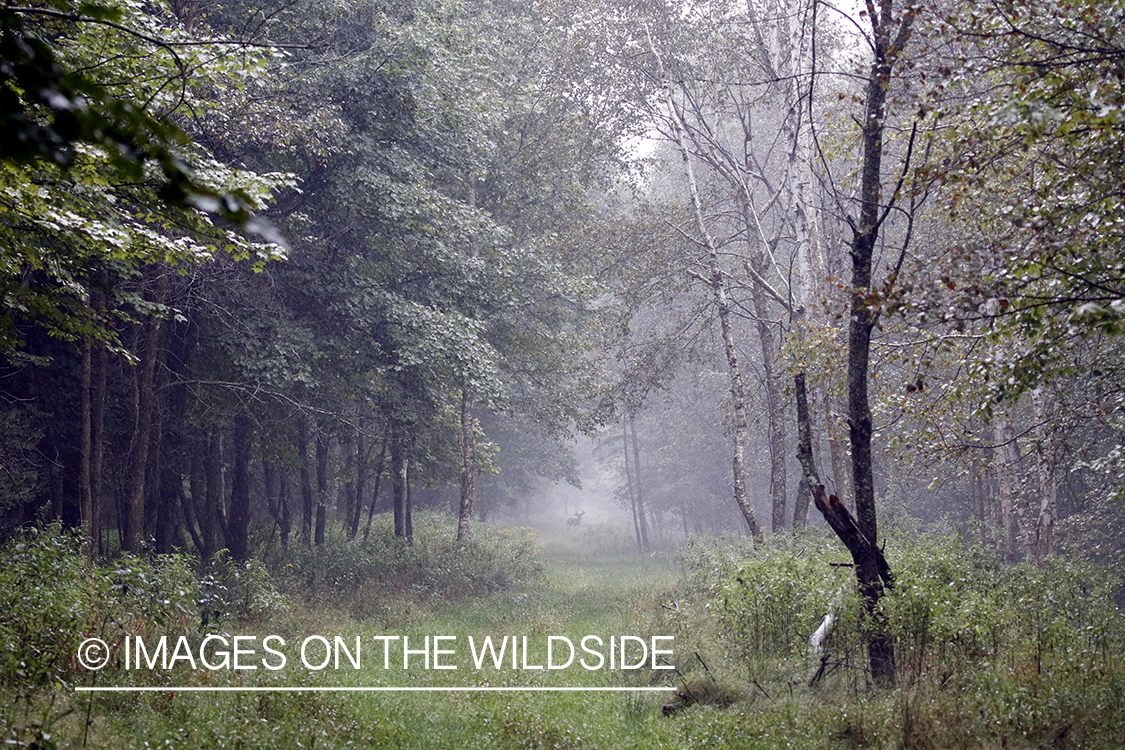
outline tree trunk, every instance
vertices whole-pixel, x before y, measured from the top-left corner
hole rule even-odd
[[[152,440],[156,396],[154,385],[156,364],[159,354],[159,345],[162,322],[161,318],[151,317],[142,326],[143,340],[135,372],[136,382],[136,415],[133,440],[134,448],[126,498],[126,515],[122,545],[123,551],[140,553],[144,526],[144,509],[148,458]],[[161,279],[153,300],[158,304],[163,304],[167,288]]]
[[[386,456],[391,433],[389,423],[384,431],[384,435],[381,441],[380,454],[376,464],[375,479],[370,508],[365,528],[364,538],[366,541],[369,537],[374,514],[381,486],[381,481],[384,469]]]
[[[629,424],[632,437],[633,467],[635,480],[634,487],[636,502],[636,511],[639,525],[643,551],[647,551],[651,548],[644,502],[642,475],[640,468],[639,451],[639,442],[634,415],[630,415]]]
[[[460,497],[456,541],[460,542],[468,539],[471,532],[470,525],[475,495],[476,454],[475,445],[475,420],[473,414],[475,402],[474,393],[466,378],[462,386],[461,399],[461,448]],[[471,210],[477,207],[477,178],[470,176],[464,183],[468,188],[467,202]],[[474,261],[479,258],[479,245],[475,234],[470,239],[468,250],[469,257]]]
[[[154,386],[154,408],[150,447],[147,458],[148,463],[146,467],[143,538],[152,541],[152,551],[158,554],[165,554],[170,548],[168,537],[168,529],[158,517],[162,511],[160,493],[160,467],[164,462],[164,425],[167,415],[160,396],[166,392],[166,382],[164,368],[160,366],[157,370]]]
[[[475,438],[474,433],[475,421],[473,415],[474,398],[470,388],[466,386],[462,388],[461,411],[461,441],[460,502],[456,540],[460,542],[470,538],[470,521],[472,512],[475,490],[474,484],[476,467],[475,462]]]
[[[179,510],[186,460],[183,448],[188,406],[188,392],[183,380],[188,368],[188,358],[195,341],[187,324],[172,324],[164,365],[167,378],[162,378],[161,389],[165,395],[165,407],[161,427],[160,457],[155,467],[159,485],[156,524],[157,551],[163,554],[172,552],[174,548],[182,546],[183,532]]]
[[[207,439],[205,435],[194,434],[191,439],[189,475],[189,491],[186,495],[181,494],[180,498],[186,525],[202,560],[207,560],[214,552],[204,531],[205,522],[203,516],[205,515],[207,478]]]
[[[1054,526],[1057,515],[1057,485],[1054,480],[1054,471],[1057,459],[1054,438],[1048,426],[1052,421],[1047,413],[1046,401],[1042,388],[1035,388],[1031,394],[1036,421],[1039,426],[1037,430],[1039,441],[1038,460],[1038,487],[1040,504],[1035,531],[1035,559],[1039,564],[1056,553],[1054,533]]]
[[[802,106],[805,99],[800,88],[806,69],[802,23],[792,24],[782,2],[768,4],[763,15],[753,1],[745,5],[753,36],[751,53],[759,60],[777,96],[781,120],[781,136],[789,148],[782,187],[788,208],[785,214],[791,226],[801,284],[803,310],[819,309],[819,288],[827,279],[815,203],[812,196],[813,184],[811,126]],[[771,468],[771,529],[775,534],[785,529],[787,491],[784,404],[775,362],[777,351],[769,325],[769,294],[764,281],[766,273],[765,257],[760,248],[751,254],[754,305],[763,358],[766,390]],[[753,236],[760,223],[755,217],[751,223],[752,205],[751,191],[743,181],[742,211],[748,236]],[[800,515],[794,507],[794,528],[804,527],[808,503]],[[807,493],[799,493],[797,502],[802,502]],[[792,313],[792,303],[782,305]],[[764,245],[766,237],[760,236],[759,242]]]
[[[278,528],[281,546],[287,548],[291,531],[290,516],[287,494],[287,478],[280,473],[277,466],[273,461],[263,460],[263,481],[267,507]]]
[[[622,420],[623,434],[623,450],[624,466],[626,478],[626,487],[630,504],[631,512],[638,549],[642,552],[645,548],[642,539],[638,517],[636,498],[633,484],[633,480],[629,465],[629,455],[630,449],[628,433],[628,421]]]
[[[878,612],[878,602],[890,580],[889,569],[883,577],[880,567],[887,565],[879,550],[872,451],[873,426],[869,400],[870,350],[872,332],[878,320],[879,310],[872,284],[874,251],[886,214],[882,201],[882,173],[887,91],[895,61],[904,49],[912,27],[913,12],[907,9],[897,21],[892,16],[891,0],[882,0],[877,18],[871,18],[874,55],[867,81],[865,114],[861,125],[863,151],[859,191],[860,207],[858,221],[852,221],[850,304],[847,380],[848,414],[852,461],[852,476],[856,514],[854,531],[838,520],[840,508],[847,515],[847,508],[841,504],[821,506],[822,491],[815,497],[818,507],[852,553],[861,593],[869,619],[868,652],[872,676],[877,685],[889,686],[894,682],[895,666],[893,642]]]
[[[407,437],[403,428],[396,422],[392,422],[390,445],[392,482],[394,501],[394,519],[395,535],[400,538],[405,539],[408,543],[412,542],[412,525],[409,518],[410,513],[408,491],[408,480]]]
[[[405,527],[406,537],[408,544],[413,544],[412,507],[412,485],[410,481],[410,476],[407,470],[407,464],[404,462],[403,476],[403,480],[405,487]],[[412,447],[413,441],[408,447]]]
[[[204,513],[201,522],[201,533],[212,555],[220,549],[219,536],[225,533],[222,504],[222,498],[224,489],[223,470],[223,440],[221,431],[215,429],[208,434],[206,464],[206,491]]]
[[[234,560],[242,562],[249,558],[250,486],[250,468],[254,421],[247,409],[243,409],[236,415],[233,437],[233,458],[231,494],[227,527],[227,546]]]
[[[811,497],[811,489],[803,474],[799,483],[794,505],[793,523],[792,526],[793,531],[801,531],[807,529],[807,520],[809,504]]]
[[[317,480],[316,511],[315,546],[324,546],[325,540],[326,519],[328,500],[328,480],[327,473],[329,453],[328,440],[321,424],[318,428],[315,442],[317,466],[316,472]]]
[[[367,448],[363,429],[358,429],[356,436],[356,449],[355,453],[356,471],[356,478],[350,518],[347,533],[349,540],[353,540],[357,536],[360,519],[362,514],[364,493],[367,477],[368,461]]]
[[[715,302],[729,375],[734,429],[734,441],[732,461],[732,472],[734,500],[748,526],[751,536],[760,540],[762,532],[747,498],[745,476],[745,456],[748,434],[745,392],[730,319],[731,304],[727,292],[715,242],[706,226],[697,184],[689,152],[684,142],[684,127],[672,95],[672,86],[664,70],[663,62],[650,39],[650,49],[658,64],[666,95],[666,101],[675,141],[681,155],[687,179],[696,227],[707,253],[706,265],[708,270],[706,281]]]
[[[873,257],[888,210],[882,200],[882,162],[887,111],[887,93],[895,64],[904,50],[912,29],[914,10],[906,7],[896,19],[891,0],[880,0],[869,20],[874,54],[867,78],[865,110],[861,126],[862,156],[860,172],[858,220],[849,218],[852,231],[851,251],[850,310],[847,376],[848,415],[852,460],[852,477],[856,511],[853,525],[847,508],[835,498],[826,498],[823,489],[813,485],[817,507],[852,554],[860,591],[868,617],[867,642],[871,673],[876,685],[893,685],[895,674],[894,646],[886,624],[880,616],[877,603],[893,580],[878,544],[872,448],[873,427],[869,399],[870,349],[872,332],[879,318],[878,294],[873,288]],[[904,257],[909,231],[900,252]],[[906,156],[908,164],[913,135]]]
[[[150,480],[155,486],[155,492],[150,492],[150,521],[156,554],[170,554],[177,545],[177,539],[182,543],[182,532],[178,510],[177,484],[182,482],[178,464],[179,451],[177,426],[171,410],[176,407],[172,404],[165,404],[157,421],[154,450],[150,455]],[[161,382],[160,390],[168,393],[166,382]],[[170,401],[176,397],[172,393]]]
[[[1017,524],[1014,501],[1019,482],[1019,468],[1021,459],[1014,428],[1010,420],[1002,417],[995,423],[994,430],[996,446],[994,453],[998,483],[998,505],[1005,556],[1010,561],[1014,561],[1016,557]]]
[[[838,400],[830,388],[825,390],[824,397],[825,414],[824,419],[829,449],[829,458],[838,495],[845,506],[854,512],[855,502],[853,489],[854,483],[838,405]]]
[[[279,521],[280,539],[282,547],[288,547],[290,535],[292,530],[291,517],[291,506],[289,501],[290,487],[289,476],[288,472],[282,472],[279,478],[278,493],[278,499],[280,515]]]
[[[987,542],[985,527],[987,523],[986,508],[986,494],[984,483],[983,469],[974,462],[970,479],[970,492],[969,496],[971,517],[979,526],[981,536],[980,540],[982,544]]]
[[[193,543],[202,560],[206,560],[210,553],[206,551],[202,537],[198,531],[198,527],[195,504],[183,490],[182,485],[178,494],[178,499],[184,520],[184,524]]]
[[[104,436],[108,362],[105,350],[100,347],[92,352],[92,357],[91,424],[90,480],[89,484],[91,513],[89,533],[94,545],[92,552],[100,554],[103,550],[102,539],[101,506],[104,466]]]
[[[813,487],[815,504],[852,553],[861,594],[868,617],[869,634],[867,640],[870,669],[876,685],[887,686],[893,684],[895,673],[893,642],[876,609],[884,590],[876,560],[878,537],[872,451],[873,424],[869,401],[870,342],[877,315],[868,300],[871,289],[871,266],[877,230],[875,215],[879,199],[878,188],[881,129],[875,134],[869,126],[865,131],[865,152],[875,155],[864,159],[864,211],[853,241],[853,262],[851,318],[849,329],[848,365],[848,409],[856,515],[854,530],[847,523],[850,514],[841,502],[822,502],[823,491]],[[869,88],[868,99],[881,101],[886,93],[876,81]],[[882,117],[883,106],[873,107],[869,100],[868,118]]]
[[[806,482],[812,488],[814,503],[829,525],[851,553],[861,596],[864,602],[868,620],[868,649],[872,675],[877,684],[888,685],[894,681],[894,657],[893,642],[887,633],[887,625],[876,607],[886,588],[893,588],[894,578],[882,550],[862,530],[858,521],[835,495],[828,496],[819,479],[812,456],[811,437],[811,426],[808,409],[804,374],[800,373],[795,378],[795,393],[797,402],[799,435],[798,456]]]
[[[770,478],[770,489],[772,502],[771,531],[776,534],[785,530],[787,490],[784,406],[775,360],[776,349],[770,325],[763,317],[764,309],[759,310],[759,305],[764,306],[768,304],[763,293],[755,286],[754,296],[755,306],[759,319],[757,326],[762,354],[768,417],[768,437],[771,469]]]
[[[355,514],[355,492],[358,475],[358,457],[354,445],[355,437],[351,432],[347,432],[339,445],[339,455],[343,461],[342,474],[343,481],[338,481],[334,483],[337,513],[340,523],[341,534],[347,536],[350,531],[352,520]]]
[[[78,484],[80,515],[85,550],[87,559],[93,562],[97,553],[97,543],[93,531],[95,526],[94,519],[95,515],[94,500],[91,483],[92,425],[92,407],[91,403],[92,379],[92,360],[91,345],[89,341],[84,341],[81,348],[80,403],[80,450]]]
[[[302,503],[302,515],[301,540],[304,545],[311,546],[313,538],[313,495],[309,455],[309,445],[308,422],[307,418],[303,413],[299,418],[297,444]]]

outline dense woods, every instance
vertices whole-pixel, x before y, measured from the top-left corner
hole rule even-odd
[[[583,507],[553,505],[549,491],[593,470],[609,484],[625,529],[608,548],[680,557],[694,596],[716,595],[713,621],[701,626],[665,602],[676,628],[758,634],[728,650],[749,661],[776,656],[761,638],[806,642],[824,615],[853,624],[848,661],[874,690],[922,680],[933,652],[913,624],[934,579],[983,598],[990,586],[1033,598],[1068,578],[1100,582],[1072,593],[1097,599],[1097,627],[1112,632],[1125,558],[1125,240],[1121,220],[1125,126],[1125,3],[868,1],[853,10],[816,1],[426,0],[49,1],[0,5],[0,397],[0,534],[17,560],[38,530],[76,601],[97,599],[106,565],[122,559],[169,588],[194,577],[244,592],[366,600],[362,581],[450,597],[483,596],[538,576],[530,537],[488,526],[544,524],[593,535]],[[819,566],[779,620],[809,615],[777,636],[732,587],[792,580],[806,542]],[[1012,626],[970,655],[1031,652],[1026,615],[990,601],[986,614]],[[72,668],[54,660],[33,679],[35,691]],[[1058,639],[1086,620],[1059,604]],[[956,610],[947,637],[964,639],[971,612]],[[183,606],[206,625],[212,605],[187,597]],[[248,593],[230,617],[262,617]],[[1035,644],[1038,672],[1062,640]],[[743,560],[704,540],[727,535]]]
[[[641,455],[661,456],[669,440],[699,442],[668,478],[663,460],[638,463],[635,484],[656,524],[718,529],[733,523],[725,503],[708,510],[707,486],[727,486],[753,534],[805,525],[808,491],[796,461],[793,374],[808,377],[814,450],[829,484],[874,540],[875,497],[893,493],[921,518],[952,514],[1018,556],[1049,557],[1064,539],[1086,553],[1116,554],[1102,522],[1117,498],[1116,357],[1120,279],[1115,223],[1118,56],[1111,11],[1079,8],[1045,22],[1017,3],[1005,15],[977,8],[871,7],[853,27],[830,9],[781,6],[476,5],[68,6],[5,9],[7,113],[14,137],[5,148],[5,526],[57,518],[85,527],[99,551],[226,547],[243,559],[264,539],[322,541],[329,522],[355,537],[384,492],[408,537],[412,502],[456,506],[464,536],[472,515],[505,495],[487,484],[520,474],[574,480],[574,469],[554,455],[575,430],[635,431]],[[726,387],[707,386],[707,372],[726,372]]]
[[[184,142],[180,165],[226,203],[256,210],[240,227],[181,205],[209,206],[190,184],[174,202],[144,153],[124,149],[128,161],[62,130],[64,106],[43,139],[64,140],[67,155],[12,169],[13,189],[42,196],[43,206],[28,205],[21,194],[7,209],[6,231],[25,244],[13,256],[6,307],[10,416],[31,428],[14,440],[5,505],[9,528],[43,515],[85,525],[99,550],[139,550],[150,539],[159,553],[190,544],[206,557],[222,546],[245,560],[258,534],[321,544],[330,521],[356,536],[381,487],[392,498],[400,535],[410,537],[411,490],[434,488],[491,468],[483,415],[496,433],[520,424],[525,439],[549,445],[588,417],[582,408],[599,386],[578,346],[587,332],[599,258],[562,233],[591,214],[590,194],[611,179],[624,129],[620,109],[600,105],[608,91],[575,92],[567,83],[586,51],[541,31],[545,20],[519,7],[299,7],[206,9],[193,6],[105,8],[106,22],[74,12],[54,30],[60,12],[21,11],[11,17],[13,39],[48,33],[97,35],[28,63],[78,68],[113,106],[152,109]],[[556,479],[569,469],[548,462],[526,470]],[[467,525],[473,499],[470,481],[461,500]],[[41,105],[20,101],[30,122]],[[255,242],[239,231],[268,226]],[[139,125],[121,143],[148,135]]]

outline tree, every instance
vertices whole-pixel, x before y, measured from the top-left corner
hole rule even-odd
[[[192,37],[169,15],[106,3],[86,3],[76,12],[68,2],[46,7],[5,7],[0,13],[0,53],[2,60],[0,110],[9,130],[0,151],[0,179],[5,188],[0,207],[0,228],[11,259],[0,279],[5,298],[0,311],[0,344],[8,356],[17,356],[21,340],[17,321],[31,321],[64,338],[115,343],[112,326],[106,326],[103,313],[90,305],[90,292],[107,271],[129,271],[154,262],[193,262],[211,255],[219,243],[236,253],[271,256],[276,248],[253,244],[216,227],[203,212],[208,212],[282,245],[280,234],[254,215],[277,180],[225,167],[194,146],[168,116],[189,97],[183,78],[205,57],[219,58],[208,70],[218,79],[229,70],[226,51],[237,45]],[[136,77],[118,75],[133,64],[147,67],[142,76],[160,84],[152,92],[129,92],[117,82]],[[106,206],[119,208],[107,218]],[[156,48],[168,57],[149,55]],[[173,222],[184,230],[169,231]]]
[[[1022,1],[989,5],[936,6],[923,36],[945,41],[932,45],[928,74],[933,89],[952,93],[932,100],[947,129],[936,143],[942,157],[933,161],[944,228],[930,243],[942,252],[924,259],[930,279],[902,287],[904,310],[944,337],[957,338],[964,363],[951,370],[951,397],[966,402],[939,410],[953,420],[942,432],[973,436],[946,441],[949,452],[992,461],[994,477],[983,476],[976,490],[990,494],[978,509],[1012,558],[1044,559],[1056,551],[1055,531],[1064,513],[1057,494],[1068,483],[1073,496],[1083,495],[1088,482],[1102,489],[1093,504],[1104,508],[1104,493],[1114,495],[1115,460],[1105,458],[1121,440],[1103,401],[1098,407],[1088,397],[1119,372],[1118,335],[1122,294],[1121,239],[1114,218],[1120,211],[1116,172],[1122,135],[1119,114],[1123,93],[1116,71],[1123,59],[1121,32],[1114,22],[1119,5],[1090,8],[1070,3],[1054,6]],[[1062,455],[1092,457],[1059,471]],[[1079,511],[1074,524],[1088,528],[1093,516]],[[1072,508],[1085,507],[1085,500],[1071,500]]]
[[[654,13],[645,38],[633,43],[648,48],[655,62],[647,73],[665,86],[660,105],[649,110],[657,134],[677,144],[677,157],[690,159],[698,206],[711,236],[706,242],[692,230],[703,256],[705,246],[714,246],[717,268],[726,280],[730,321],[747,322],[756,336],[756,356],[741,363],[741,370],[760,372],[770,466],[771,527],[778,532],[785,527],[787,513],[786,394],[782,386],[785,352],[813,348],[812,339],[828,328],[835,296],[829,283],[812,144],[813,120],[820,117],[819,98],[808,69],[813,64],[815,5],[798,4],[792,8],[773,2],[713,3],[683,12],[667,7]],[[816,390],[826,423],[839,493],[850,498],[835,405],[836,389],[828,372],[817,372]],[[706,283],[718,309],[710,263],[701,263],[692,276]],[[821,29],[819,54],[831,62],[832,30]],[[738,349],[738,331],[730,337]]]
[[[8,259],[0,276],[0,350],[10,364],[44,364],[46,356],[70,359],[72,351],[30,343],[42,332],[79,345],[81,362],[76,447],[60,446],[77,464],[78,513],[94,552],[100,547],[105,445],[106,347],[136,362],[137,405],[124,511],[120,518],[123,547],[137,550],[148,529],[156,528],[158,546],[166,548],[168,524],[153,526],[150,516],[176,508],[163,500],[174,484],[165,472],[160,482],[148,481],[163,441],[155,379],[163,344],[168,274],[224,253],[261,262],[282,255],[284,240],[270,225],[255,216],[284,178],[228,168],[187,136],[177,116],[189,107],[207,107],[207,88],[244,64],[252,70],[271,54],[267,47],[251,53],[241,42],[209,36],[201,24],[192,34],[166,7],[62,2],[35,7],[5,6],[0,12],[0,100],[7,136],[0,148],[0,232]],[[145,329],[132,346],[129,341],[130,322]],[[230,229],[234,226],[265,241],[251,242]],[[158,494],[162,504],[146,510]],[[66,399],[51,409],[66,409]]]
[[[719,264],[717,246],[705,222],[702,204],[690,154],[684,140],[684,126],[672,96],[672,89],[662,60],[650,37],[650,50],[657,62],[666,98],[666,104],[672,129],[672,138],[680,150],[688,182],[688,188],[697,231],[706,252],[706,264],[707,276],[703,279],[709,287],[715,302],[729,375],[734,425],[734,445],[732,467],[735,502],[743,515],[752,537],[761,537],[761,529],[747,499],[745,473],[744,469],[747,438],[746,395],[731,323],[731,307],[724,277]]]
[[[889,196],[885,195],[883,158],[888,152],[890,93],[904,68],[918,8],[910,5],[898,10],[891,0],[867,3],[865,40],[873,55],[864,81],[862,118],[856,118],[859,125],[859,186],[855,209],[859,216],[844,214],[851,231],[850,313],[847,355],[847,391],[855,517],[836,496],[827,496],[813,465],[804,376],[799,373],[795,379],[801,432],[799,454],[804,473],[818,509],[852,555],[857,581],[868,618],[867,644],[872,677],[880,686],[893,683],[895,675],[894,645],[878,606],[886,588],[894,584],[893,574],[879,546],[872,450],[873,428],[869,383],[872,334],[885,308],[885,299],[895,284],[907,252],[919,193],[911,193],[910,206],[904,210],[907,225],[898,240],[898,258],[883,284],[877,284],[873,264],[876,244],[887,235],[887,223],[910,171],[917,126],[911,127],[908,144],[900,157],[897,183]]]
[[[858,219],[850,218],[852,269],[850,284],[851,304],[848,343],[848,371],[847,380],[848,410],[857,529],[864,542],[844,535],[834,523],[833,527],[852,554],[866,609],[874,622],[868,645],[872,676],[879,685],[894,682],[894,644],[875,613],[885,586],[893,582],[879,550],[872,454],[873,425],[869,397],[869,381],[871,336],[881,313],[873,297],[874,286],[873,267],[874,250],[898,194],[883,198],[883,158],[886,146],[889,88],[896,69],[901,67],[918,8],[910,6],[897,10],[891,0],[882,0],[877,5],[869,1],[867,10],[873,58],[865,82],[864,114],[861,123],[861,151]],[[904,179],[909,168],[914,137],[914,130],[900,169]],[[909,228],[900,246],[900,258],[905,256],[910,237]],[[829,506],[829,512],[821,508],[827,520],[839,510]]]

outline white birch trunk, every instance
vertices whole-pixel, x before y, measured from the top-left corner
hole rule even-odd
[[[650,37],[649,47],[658,64],[663,85],[674,139],[683,159],[697,231],[707,252],[708,283],[715,300],[728,367],[735,437],[732,464],[734,499],[754,538],[761,538],[761,529],[747,498],[745,480],[745,456],[748,433],[744,387],[730,320],[730,304],[714,240],[706,226],[694,171],[689,152],[684,142],[684,127],[674,102],[671,86],[664,71],[663,63]]]

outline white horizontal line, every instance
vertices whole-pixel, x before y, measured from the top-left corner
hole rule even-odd
[[[116,687],[75,687],[76,692],[276,692],[667,692],[677,689],[669,686],[661,687],[535,687],[501,686],[427,687],[275,687],[239,687],[221,686],[217,687],[177,686],[156,687],[152,686],[120,686]]]

